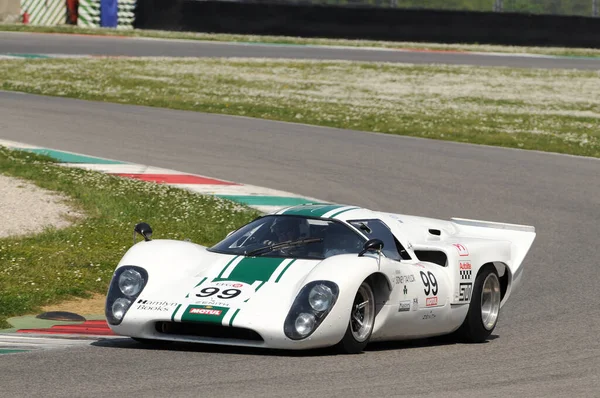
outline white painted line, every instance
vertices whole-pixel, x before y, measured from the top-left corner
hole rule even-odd
[[[139,174],[188,174],[186,173],[178,172],[174,170],[159,168],[145,165],[135,164],[96,164],[74,163],[62,163],[59,165],[74,168],[80,168],[88,170],[114,174],[116,173]]]
[[[42,147],[22,143],[14,142],[15,141],[4,140],[0,139],[0,146],[4,146],[10,148],[20,148],[35,149],[39,149]]]
[[[189,190],[194,192],[207,194],[230,195],[264,196],[271,196],[292,197],[296,198],[300,197],[309,200],[308,198],[288,192],[267,188],[249,185],[224,185],[202,184],[171,184],[172,186]]]
[[[101,339],[108,338],[124,338],[121,336],[106,336],[74,335],[58,335],[50,337],[47,335],[29,335],[14,334],[0,334],[0,348],[7,349],[40,350],[38,349],[58,349],[79,346],[86,346]]]

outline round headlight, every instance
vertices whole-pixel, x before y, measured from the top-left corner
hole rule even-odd
[[[301,337],[306,336],[311,333],[315,325],[315,318],[312,314],[306,313],[300,313],[296,319],[295,323],[295,327],[296,331]]]
[[[316,311],[325,311],[329,309],[333,301],[333,293],[330,287],[322,284],[318,284],[313,287],[309,293],[308,298],[309,303],[312,308]]]
[[[112,314],[114,318],[118,321],[121,321],[130,305],[131,305],[131,301],[127,299],[123,298],[118,298],[113,304],[111,310],[112,308]]]
[[[118,285],[122,293],[127,296],[134,296],[138,294],[142,289],[144,284],[144,280],[141,274],[137,271],[132,269],[128,269],[123,272],[119,277]]]

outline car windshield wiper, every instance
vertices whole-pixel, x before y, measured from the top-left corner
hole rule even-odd
[[[312,243],[322,242],[324,238],[306,238],[293,241],[287,241],[267,246],[263,247],[244,253],[245,256],[254,256],[266,253],[284,248],[302,245]]]

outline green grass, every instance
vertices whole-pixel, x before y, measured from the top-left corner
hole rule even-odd
[[[245,59],[193,59],[147,58],[125,59],[101,58],[97,59],[7,60],[0,62],[1,89],[85,99],[237,115],[351,129],[482,144],[600,157],[600,71],[518,69],[462,66],[443,66],[351,62],[343,61],[312,61]]]
[[[154,238],[181,239],[189,238],[195,243],[210,245],[223,238],[226,233],[256,217],[258,213],[234,203],[210,196],[205,196],[163,185],[119,178],[96,172],[58,166],[50,159],[30,153],[10,150],[0,147],[0,174],[27,179],[43,188],[62,193],[69,198],[68,203],[86,216],[77,220],[72,226],[58,230],[50,228],[38,234],[0,239],[0,329],[10,327],[5,318],[31,313],[43,306],[73,297],[87,297],[91,292],[105,293],[113,271],[121,257],[132,244],[133,225],[141,221],[148,221],[154,230]]]
[[[157,38],[164,39],[177,39],[222,42],[257,43],[295,45],[339,46],[402,49],[419,49],[480,52],[522,53],[563,56],[586,57],[600,57],[600,49],[588,48],[536,47],[475,44],[452,44],[409,42],[362,40],[329,39],[325,38],[306,38],[283,36],[222,34],[131,29],[132,30],[119,30],[104,28],[82,28],[68,25],[58,26],[37,26],[17,24],[0,24],[0,31],[51,33],[116,36]]]

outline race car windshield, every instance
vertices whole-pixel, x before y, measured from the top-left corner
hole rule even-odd
[[[209,249],[211,251],[225,254],[246,255],[260,255],[270,257],[302,258],[311,259],[322,259],[340,254],[356,254],[360,252],[366,239],[344,224],[338,221],[296,216],[270,215],[255,220],[236,231]]]

